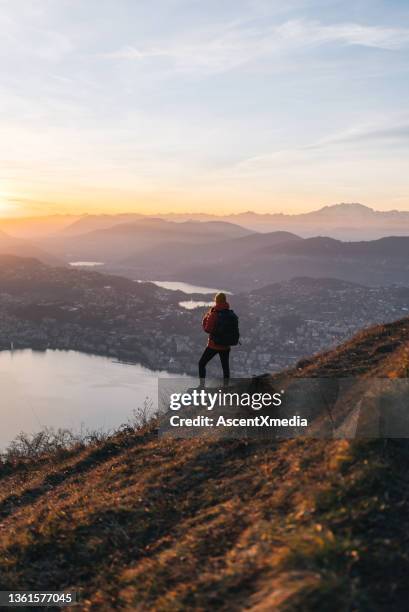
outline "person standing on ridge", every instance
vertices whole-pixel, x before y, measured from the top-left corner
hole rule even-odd
[[[206,364],[217,354],[219,354],[223,372],[224,382],[227,383],[230,377],[230,368],[229,363],[230,351],[230,347],[238,344],[239,340],[239,334],[238,317],[231,309],[226,297],[225,293],[220,292],[215,295],[215,304],[206,314],[203,319],[202,324],[204,331],[209,334],[207,346],[202,355],[199,361],[199,374],[200,382],[203,386],[206,376]]]

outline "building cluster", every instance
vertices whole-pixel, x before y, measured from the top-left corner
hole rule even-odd
[[[109,356],[115,359],[139,363],[153,370],[195,374],[198,359],[207,339],[201,328],[202,308],[187,310],[179,305],[180,296],[155,286],[78,270],[59,268],[27,268],[8,271],[6,278],[0,269],[0,350],[22,348],[75,350]],[[233,376],[244,377],[269,371],[276,371],[295,364],[298,360],[337,345],[363,327],[404,317],[409,313],[409,290],[401,287],[369,288],[333,280],[296,279],[250,293],[233,296],[230,302],[240,318],[241,342],[232,355]],[[215,359],[209,366],[211,372],[220,366]]]

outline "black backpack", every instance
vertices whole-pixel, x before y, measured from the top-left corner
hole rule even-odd
[[[240,336],[239,329],[239,319],[232,309],[226,309],[217,311],[217,321],[215,329],[210,338],[217,344],[224,346],[234,346],[238,344]]]

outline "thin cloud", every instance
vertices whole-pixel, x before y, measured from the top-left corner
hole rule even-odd
[[[101,54],[101,56],[110,59],[118,59],[139,60],[144,59],[149,57],[166,56],[172,56],[170,49],[150,49],[142,50],[138,49],[131,45],[128,45],[113,52]]]
[[[359,144],[372,146],[377,143],[381,145],[387,143],[389,149],[392,145],[399,146],[409,144],[409,121],[405,117],[402,121],[390,120],[389,125],[385,122],[373,125],[356,126],[339,133],[321,139],[315,142],[291,148],[278,150],[267,154],[250,157],[242,160],[226,171],[246,175],[268,172],[271,168],[280,166],[310,165],[316,162],[317,156],[321,156],[320,151],[329,150],[340,145],[352,145]]]
[[[218,33],[196,33],[195,40],[176,41],[144,47],[128,45],[116,50],[102,54],[103,58],[142,61],[157,58],[166,59],[174,64],[175,68],[187,71],[201,69],[211,72],[230,70],[259,59],[289,54],[302,50],[332,44],[347,46],[360,46],[393,51],[409,46],[409,28],[389,27],[363,25],[355,23],[345,23],[329,25],[303,19],[287,21],[282,24],[266,28],[251,27],[240,24],[229,24]]]
[[[391,145],[393,142],[400,143],[404,142],[409,143],[409,120],[391,123],[388,125],[376,125],[356,127],[323,139],[313,144],[302,147],[305,149],[318,149],[327,147],[332,145],[364,142],[387,142]]]

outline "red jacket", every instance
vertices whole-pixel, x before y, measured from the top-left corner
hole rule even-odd
[[[217,304],[208,311],[204,317],[202,323],[203,328],[205,332],[209,334],[207,346],[210,348],[217,350],[227,350],[231,347],[224,345],[219,345],[214,342],[210,336],[215,330],[217,322],[217,311],[231,308],[227,302],[221,304]]]

